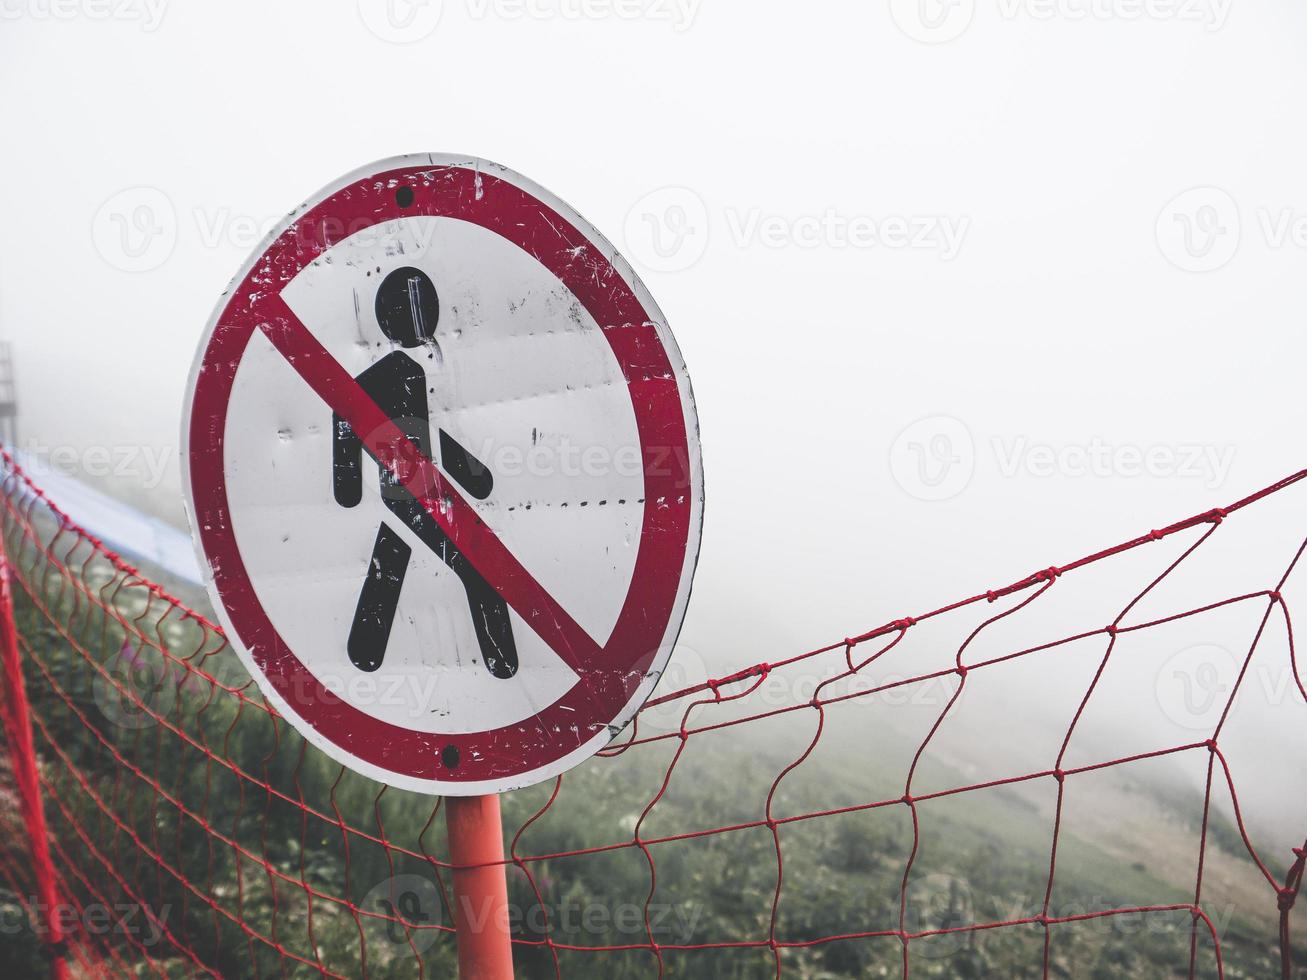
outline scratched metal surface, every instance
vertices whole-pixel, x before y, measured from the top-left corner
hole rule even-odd
[[[383,161],[324,190],[272,232],[221,300],[196,358],[184,431],[188,504],[214,604],[263,691],[319,746],[362,773],[405,788],[444,793],[502,791],[555,775],[603,747],[631,718],[665,669],[689,596],[702,519],[703,489],[696,416],[686,370],[664,318],[640,281],[607,241],[567,205],[517,174],[484,161],[424,156]]]

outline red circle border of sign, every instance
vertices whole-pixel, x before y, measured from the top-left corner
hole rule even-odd
[[[215,320],[195,378],[187,434],[193,517],[221,606],[251,658],[289,708],[327,741],[370,766],[411,779],[456,783],[503,780],[535,771],[568,756],[612,724],[634,697],[656,655],[663,649],[686,567],[695,485],[680,383],[652,319],[630,286],[597,244],[529,191],[491,173],[464,166],[436,164],[373,173],[329,194],[283,229],[233,288]],[[572,292],[600,327],[626,377],[639,433],[645,476],[643,524],[631,583],[617,623],[604,647],[605,663],[586,673],[560,700],[530,719],[483,733],[447,734],[421,732],[384,722],[350,705],[323,686],[281,638],[258,599],[237,546],[226,493],[223,434],[233,381],[248,341],[266,319],[262,306],[306,266],[348,236],[382,222],[416,216],[451,217],[481,225],[532,255]],[[452,744],[459,752],[458,768],[445,768],[440,752]],[[402,185],[414,189],[413,202],[401,208],[395,190]]]

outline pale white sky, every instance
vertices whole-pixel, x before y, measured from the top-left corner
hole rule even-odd
[[[707,496],[703,553],[684,638],[715,664],[773,658],[1015,578],[1243,494],[1303,465],[1302,274],[1307,264],[1307,185],[1304,180],[1307,8],[1291,0],[1135,4],[1129,0],[816,2],[765,0],[447,0],[437,3],[82,3],[0,0],[0,112],[5,178],[0,184],[0,334],[16,344],[25,445],[134,452],[123,492],[144,482],[156,458],[169,464],[151,499],[179,520],[176,446],[185,378],[213,303],[267,225],[332,179],[374,159],[412,151],[461,151],[505,163],[565,198],[626,252],[667,314],[692,374],[702,428]],[[1278,574],[1281,552],[1270,538],[1261,572]]]

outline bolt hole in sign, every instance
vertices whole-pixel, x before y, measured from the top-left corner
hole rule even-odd
[[[632,268],[589,223],[554,195],[506,168],[475,158],[417,154],[381,161],[334,182],[282,222],[241,269],[210,320],[190,377],[183,431],[185,487],[191,520],[213,603],[238,653],[270,702],[319,748],[356,772],[400,788],[447,796],[509,791],[560,774],[605,746],[629,722],[664,671],[684,615],[700,541],[704,489],[696,417],[688,375],[665,319]]]

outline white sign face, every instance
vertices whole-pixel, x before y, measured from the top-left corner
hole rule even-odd
[[[699,543],[703,494],[696,419],[686,371],[662,315],[628,264],[571,208],[516,174],[484,161],[425,155],[383,161],[331,185],[275,230],[220,301],[192,372],[184,433],[187,499],[212,597],[230,637],[266,695],[308,738],[346,766],[401,788],[459,796],[507,790],[556,775],[604,747],[644,702],[663,671],[684,614]]]

